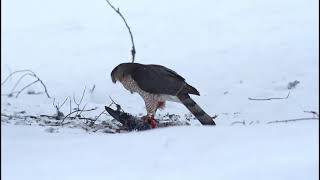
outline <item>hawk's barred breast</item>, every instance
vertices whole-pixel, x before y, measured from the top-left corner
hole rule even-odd
[[[159,102],[163,102],[166,100],[161,95],[157,94],[148,93],[148,92],[142,90],[138,85],[132,78],[130,75],[127,76],[121,79],[121,82],[125,88],[131,92],[131,93],[136,92],[144,99],[148,114],[154,114],[156,111],[158,107]]]

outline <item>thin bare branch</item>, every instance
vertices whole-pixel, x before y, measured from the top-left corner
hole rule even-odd
[[[14,92],[15,89],[21,81],[22,79],[28,75],[34,77],[33,74],[29,73],[25,73],[27,74],[24,74],[18,79],[16,83],[13,87],[11,91],[11,93]]]
[[[73,100],[74,102],[77,106],[76,110],[78,110],[78,111],[75,116],[77,116],[80,109],[80,106],[83,100],[86,89],[86,86],[83,91],[82,95],[79,102],[76,101],[75,94],[73,94]]]
[[[75,94],[73,94],[73,99],[75,104],[79,107],[81,104],[84,97],[85,92],[86,90],[86,86],[83,91],[82,95],[79,102],[77,102],[75,98]]]
[[[69,104],[70,102],[69,107],[70,111],[68,112],[71,113],[72,112],[72,108],[71,97],[69,95]]]
[[[50,119],[56,119],[56,116],[46,115],[40,115],[40,117],[46,117]]]
[[[6,79],[1,83],[1,85],[5,84],[10,77],[17,73],[26,72],[30,72],[34,74],[31,70],[25,69],[27,70],[21,70],[15,71],[11,73],[6,77],[8,78],[4,78]]]
[[[59,109],[61,109],[68,99],[70,97],[66,97],[66,98],[63,103],[59,106]],[[58,103],[58,105],[59,105],[59,104]]]
[[[115,8],[109,1],[110,0],[106,0],[110,7],[121,17],[125,24],[129,32],[131,40],[132,46],[131,52],[132,58],[132,63],[134,63],[135,59],[136,50],[135,48],[133,36],[130,28],[124,17],[121,13],[119,8]]]
[[[95,121],[97,121],[101,115],[105,113],[107,111],[103,110],[95,119]]]
[[[121,111],[120,110],[124,112],[120,105],[114,101],[111,97],[110,95],[109,97],[112,102],[109,106],[109,107],[114,104],[115,106],[116,104],[117,111]]]
[[[17,92],[16,97],[17,98],[23,90],[24,90],[34,84],[38,82],[39,82],[39,80],[35,80],[37,81],[34,81],[31,83],[27,85],[19,91]]]
[[[55,98],[53,98],[52,106],[53,105],[56,109],[57,107],[57,105],[55,103]]]
[[[319,118],[299,118],[295,119],[281,120],[271,121],[267,122],[267,124],[278,123],[284,123],[298,121],[313,120],[319,120]]]
[[[42,85],[44,88],[46,94],[48,98],[51,98],[49,94],[46,86],[41,79],[37,77],[39,81]]]
[[[304,111],[305,113],[309,113],[313,114],[313,117],[316,117],[314,116],[319,117],[319,114],[317,112],[313,111]]]
[[[62,119],[61,124],[65,121],[64,120],[71,116],[71,115],[80,111],[84,112],[93,111],[97,109],[96,107],[94,108],[93,108],[85,110],[84,109],[80,110],[76,110],[68,114]]]
[[[84,110],[87,105],[87,103],[86,103],[81,110],[77,115],[78,116],[82,115],[81,114]],[[95,107],[95,109],[96,109],[96,108]]]
[[[11,77],[15,74],[24,72],[25,74],[20,77],[14,86],[10,94],[9,92],[9,95],[12,95],[16,93],[20,94],[19,92],[22,90],[18,91],[14,91],[15,89],[24,77],[28,75],[33,77],[37,79],[37,82],[40,82],[42,85],[48,98],[50,98],[50,95],[49,94],[46,86],[43,82],[33,71],[27,69],[25,70],[21,70],[15,71],[9,74],[1,84],[2,85],[4,85],[7,81]],[[27,85],[27,86],[23,88],[23,90],[27,87],[30,85]],[[17,94],[16,98],[18,96]]]
[[[95,83],[93,86],[89,91],[91,93],[93,93],[95,89],[96,85],[95,87]]]
[[[61,111],[60,110],[66,102],[69,97],[66,97],[66,98],[62,104],[60,106],[58,101],[57,105],[55,102],[55,97],[53,100],[53,105],[56,110],[56,112],[55,119],[58,120],[59,120],[64,117],[64,113]]]
[[[243,119],[243,121],[235,121],[231,123],[231,127],[232,126],[236,124],[239,124],[246,125],[246,123]]]
[[[269,100],[282,99],[288,99],[290,94],[290,91],[289,91],[287,96],[285,97],[277,98],[279,97],[273,98],[247,98],[250,100]]]
[[[109,98],[111,101],[111,105],[110,103],[109,107],[113,104],[117,104],[111,97],[110,95]]]

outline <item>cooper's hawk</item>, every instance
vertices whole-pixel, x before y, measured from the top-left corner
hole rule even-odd
[[[148,121],[154,129],[156,127],[156,121],[154,117],[156,112],[158,108],[164,107],[166,101],[172,101],[179,102],[185,105],[196,118],[204,125],[215,125],[215,123],[211,117],[205,112],[204,112],[196,102],[192,100],[189,94],[200,95],[198,91],[192,86],[185,82],[185,79],[172,70],[160,65],[147,65],[136,63],[122,63],[113,69],[111,73],[112,82],[116,83],[118,80],[122,83],[124,87],[132,93],[137,92],[144,100],[147,112]]]

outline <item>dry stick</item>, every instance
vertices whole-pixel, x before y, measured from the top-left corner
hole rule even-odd
[[[56,116],[44,115],[41,114],[40,117],[46,117],[50,119],[56,119]]]
[[[17,70],[19,71],[15,71],[9,74],[7,78],[1,83],[1,85],[5,84],[8,79],[13,75],[17,73],[23,72],[27,72],[34,73],[30,70]]]
[[[287,96],[282,98],[247,98],[250,100],[267,100],[280,99],[288,99],[289,95],[290,95],[290,91],[289,91]]]
[[[46,86],[41,79],[37,77],[40,83],[41,83],[45,90],[45,92],[48,98],[50,98],[50,95],[49,94]]]
[[[61,107],[62,109],[62,107],[66,102],[69,97],[67,97],[63,102],[60,107],[59,102],[56,104],[56,98],[53,98],[53,102],[52,103],[53,107],[55,107],[58,111]]]
[[[231,126],[237,124],[241,124],[246,125],[245,121],[244,120],[242,121],[235,121],[231,123]]]
[[[70,113],[68,114],[62,119],[61,124],[62,126],[64,121],[64,120],[70,116],[71,115],[75,113],[76,113],[74,117],[76,117],[80,115],[81,115],[82,112],[87,111],[92,111],[97,109],[96,107],[88,110],[85,110],[85,108],[87,105],[86,103],[83,108],[80,111],[80,106],[82,102],[86,91],[86,86],[83,91],[82,95],[79,102],[78,103],[75,97],[75,94],[73,94],[73,100],[76,105],[77,105],[77,109],[75,111],[71,112],[71,97],[70,100]]]
[[[17,92],[16,97],[17,98],[21,92],[30,86],[40,81],[38,80],[35,81],[29,84],[23,88],[19,91]]]
[[[78,105],[79,107],[80,105],[81,104],[84,97],[85,92],[86,90],[86,86],[84,89],[80,100],[79,103],[75,100],[75,94],[73,94],[73,97],[74,103]]]
[[[62,104],[60,106],[59,103],[55,104],[55,99],[54,97],[53,104],[54,108],[56,108],[56,112],[57,112],[56,118],[58,119],[58,117],[62,115],[63,117],[64,115],[60,110],[66,102],[67,101],[69,97],[66,97],[66,98]]]
[[[305,113],[309,113],[313,114],[313,117],[317,116],[318,118],[319,116],[319,114],[317,112],[313,111],[304,111]]]
[[[106,110],[103,110],[95,119],[96,122],[99,118]]]
[[[80,110],[79,114],[76,115],[80,117],[81,114],[87,105],[87,102],[83,107],[81,111]],[[95,107],[95,109],[96,109],[96,108]]]
[[[63,107],[63,106],[66,102],[69,97],[66,97],[66,98],[63,103],[59,106],[59,105],[58,103],[59,109]]]
[[[95,83],[92,88],[91,88],[89,92],[92,93],[93,93],[93,92],[95,89]]]
[[[132,58],[132,63],[134,63],[136,51],[135,48],[133,37],[131,30],[124,17],[120,12],[119,8],[116,9],[109,1],[110,0],[106,0],[110,7],[121,17],[125,24],[129,32],[131,38],[132,48],[131,52]]]
[[[32,76],[37,79],[37,82],[40,82],[44,88],[46,94],[49,99],[50,97],[50,95],[49,94],[46,86],[40,78],[32,71],[27,69],[28,70],[20,70],[10,73],[6,79],[0,84],[3,85],[4,85],[10,77],[17,73],[24,72],[29,72],[27,73],[21,77],[20,77],[18,81],[15,85],[11,93],[10,94],[16,93],[20,94],[22,90],[15,92],[13,92],[13,91],[20,82],[26,75],[27,74],[31,76]],[[28,86],[30,85],[27,85],[23,90]],[[18,97],[18,96],[19,95],[15,96]]]
[[[271,121],[267,122],[267,124],[276,123],[283,123],[296,121],[311,120],[319,120],[319,118],[299,118],[295,119],[281,120]]]
[[[83,110],[85,109],[80,110],[76,110],[68,114],[62,119],[61,124],[63,123],[65,119],[69,117],[71,115],[80,111],[82,112],[87,111],[85,112],[90,111],[96,110],[96,108],[91,108],[93,109]]]
[[[86,90],[86,86],[84,89],[80,100],[79,103],[77,102],[75,98],[75,94],[73,94],[73,98],[74,102],[77,106],[77,110],[80,110],[80,106],[84,97],[85,92]],[[79,114],[77,113],[75,116],[76,116]]]
[[[11,92],[14,92],[15,89],[24,77],[28,75],[33,76],[31,73],[27,73],[23,75],[18,79],[18,80],[12,89]]]
[[[111,101],[111,105],[110,103],[109,107],[114,104],[117,105],[117,104],[111,97],[110,95],[109,98]]]
[[[52,106],[53,105],[56,109],[57,105],[55,103],[55,98],[53,98]]]
[[[116,105],[117,111],[120,111],[120,109],[123,113],[124,111],[119,104],[116,103],[111,97],[110,95],[109,97],[112,102],[108,107],[109,107],[114,104]]]
[[[10,118],[24,119],[28,118],[37,119],[41,119],[39,117],[31,115],[18,115],[16,114],[12,115],[8,115],[4,113],[1,113],[1,117],[2,116]]]
[[[89,121],[94,122],[95,122],[95,119],[83,117],[79,117],[79,119],[86,120],[87,120],[86,123]]]
[[[70,114],[72,112],[72,108],[71,97],[69,95],[69,101],[70,105],[69,106],[70,110]]]

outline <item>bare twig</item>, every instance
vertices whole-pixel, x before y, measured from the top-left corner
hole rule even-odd
[[[287,96],[286,97],[276,98],[278,97],[274,98],[247,98],[250,100],[268,100],[281,99],[288,99],[289,95],[290,95],[290,91],[289,91]]]
[[[35,80],[37,81],[34,81],[31,83],[27,85],[19,91],[17,92],[16,97],[17,98],[21,92],[30,86],[38,82],[39,82],[39,80]]]
[[[60,106],[58,102],[56,105],[55,101],[55,97],[53,101],[53,106],[55,107],[56,111],[56,118],[54,119],[58,120],[62,120],[60,119],[64,118],[64,113],[61,111],[60,110],[69,98],[70,100],[71,98],[69,96],[67,97],[66,98]]]
[[[317,112],[313,111],[304,111],[305,113],[309,113],[313,114],[313,117],[319,117],[319,114]]]
[[[125,24],[129,32],[131,40],[132,46],[131,52],[132,58],[132,63],[134,63],[135,57],[136,52],[134,42],[132,33],[130,28],[126,21],[126,20],[122,14],[121,15],[120,10],[119,8],[115,8],[109,1],[110,0],[106,0],[110,7],[121,17]]]
[[[85,110],[85,109],[80,110],[76,110],[68,114],[62,119],[61,124],[65,121],[64,120],[71,116],[72,114],[80,112],[80,111],[83,112],[93,111],[97,109],[96,107],[94,108],[89,109]]]
[[[105,113],[107,111],[103,110],[95,119],[95,121],[97,121],[101,115]]]
[[[11,77],[15,74],[20,73],[26,73],[22,75],[15,84],[12,90],[9,94],[10,95],[16,94],[16,98],[18,97],[20,93],[28,87],[36,83],[36,82],[40,82],[42,85],[48,98],[50,98],[50,96],[47,89],[46,85],[43,82],[33,71],[27,69],[25,70],[21,70],[15,71],[9,74],[1,84],[2,85],[4,85],[8,80]],[[33,82],[25,86],[25,87],[18,91],[14,91],[18,85],[22,80],[23,78],[27,76],[28,75],[34,77],[36,80]]]
[[[299,118],[295,119],[281,120],[271,121],[267,122],[267,124],[276,123],[284,123],[298,121],[313,120],[319,120],[319,118]]]
[[[77,113],[77,116],[81,117],[81,114],[84,110],[87,105],[87,102],[83,107],[79,113]],[[96,108],[95,107],[95,109],[96,109]]]
[[[61,109],[68,99],[69,98],[71,98],[69,96],[67,97],[66,98],[60,106],[59,103],[55,104],[55,97],[53,101],[53,106],[57,109]]]
[[[82,95],[79,102],[77,102],[75,98],[75,94],[73,94],[73,100],[74,102],[77,106],[77,110],[80,110],[80,106],[83,100],[86,89],[86,86],[83,91]],[[75,116],[76,116],[79,114],[77,113]]]
[[[29,72],[34,73],[30,70],[17,70],[19,71],[15,71],[11,73],[6,77],[8,78],[4,78],[6,79],[1,83],[1,85],[5,84],[10,77],[17,73],[25,72]]]
[[[70,113],[72,112],[72,108],[71,97],[69,97],[69,104],[70,102],[69,107],[69,111],[70,109],[69,113]]]
[[[111,101],[112,101],[110,105],[109,106],[109,107],[114,104],[115,106],[116,104],[117,111],[121,111],[124,112],[120,105],[114,101],[111,97],[110,95],[109,97]]]
[[[243,121],[235,121],[231,123],[231,127],[232,126],[236,124],[239,124],[246,125],[246,123],[243,119]]]
[[[28,76],[26,75],[33,76],[31,73],[27,73],[25,74],[24,74],[19,78],[14,86],[11,91],[12,92],[14,92],[15,89],[24,77]]]
[[[69,97],[66,97],[66,98],[63,103],[59,106],[59,109],[62,108],[63,105],[65,104]]]
[[[56,119],[56,116],[46,115],[41,114],[40,117],[46,117],[50,119]]]
[[[57,105],[55,103],[55,98],[53,98],[52,106],[53,105],[56,109]]]
[[[92,88],[91,88],[89,92],[92,93],[94,92],[96,85],[95,87],[95,83]]]
[[[75,98],[75,94],[73,94],[73,100],[75,104],[79,107],[82,102],[82,100],[83,100],[86,89],[86,86],[83,91],[82,95],[79,102],[77,102]]]
[[[36,76],[36,79],[37,77],[40,83],[41,83],[44,88],[46,94],[49,99],[50,97],[50,95],[49,94],[46,86],[41,79]]]
[[[86,120],[88,122],[89,121],[93,123],[95,122],[95,119],[91,118],[84,117],[80,117],[77,119]]]
[[[70,113],[65,116],[64,117],[61,122],[61,125],[63,125],[63,123],[65,120],[65,119],[69,118],[73,119],[78,118],[87,118],[85,117],[81,117],[82,112],[87,111],[92,111],[97,109],[97,107],[90,109],[85,110],[85,109],[87,105],[87,102],[80,110],[80,107],[82,103],[86,90],[86,87],[85,87],[82,93],[82,95],[79,101],[79,103],[76,99],[75,94],[73,94],[73,100],[74,102],[77,106],[73,112],[72,109],[71,97],[69,97],[69,101],[70,105],[69,104],[70,112]],[[74,117],[71,117],[71,115],[72,115],[75,114]],[[65,103],[67,99],[66,99],[63,104]]]
[[[10,118],[23,119],[29,118],[34,119],[41,119],[39,117],[31,115],[20,115],[16,114],[12,115],[8,115],[4,113],[1,113],[1,116],[8,117],[6,118],[12,119]]]

